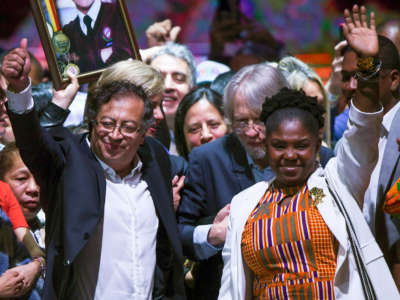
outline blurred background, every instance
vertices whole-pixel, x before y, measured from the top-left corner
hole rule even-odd
[[[339,25],[342,21],[342,13],[344,8],[349,7],[355,2],[346,0],[253,0],[227,1],[237,7],[226,7],[226,1],[216,0],[126,0],[128,10],[140,48],[146,48],[145,29],[154,22],[168,18],[172,20],[173,24],[181,26],[182,30],[179,37],[179,42],[187,45],[195,55],[198,61],[204,60],[210,53],[210,34],[217,11],[230,10],[230,14],[235,14],[241,23],[251,23],[265,40],[257,44],[274,44],[273,48],[280,53],[296,55],[316,67],[323,79],[328,75],[323,72],[329,72],[328,66],[330,62],[334,44],[339,40]],[[5,49],[16,47],[21,37],[28,37],[30,44],[30,49],[43,65],[47,65],[30,9],[29,0],[0,0],[0,48]],[[367,5],[368,9],[377,12],[377,24],[387,19],[400,19],[400,1],[388,0],[363,0],[356,3]],[[225,51],[235,51],[235,47],[241,47],[236,40],[232,45],[225,46]],[[248,33],[243,31],[238,34],[242,37]]]

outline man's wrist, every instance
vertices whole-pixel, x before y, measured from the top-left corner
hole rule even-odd
[[[220,227],[217,225],[213,224],[208,233],[207,240],[207,242],[213,246],[218,246],[224,243],[221,241],[219,237],[220,233]]]
[[[30,85],[30,81],[28,77],[26,77],[28,78],[19,84],[17,84],[10,82],[10,83],[8,87],[8,90],[14,93],[19,93],[23,91]]]
[[[46,262],[44,257],[35,257],[32,262],[34,262],[38,264],[38,267],[40,271],[40,275],[43,279],[45,277],[46,269]]]

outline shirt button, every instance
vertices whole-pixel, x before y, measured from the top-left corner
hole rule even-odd
[[[66,259],[64,262],[64,266],[65,265],[67,266],[71,264],[70,260]]]
[[[83,236],[84,240],[88,240],[90,236],[89,233],[85,232],[87,233],[84,233],[84,238]]]

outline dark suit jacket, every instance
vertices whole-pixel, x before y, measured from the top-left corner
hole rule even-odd
[[[101,7],[93,28],[93,36],[84,35],[81,29],[78,16],[72,21],[63,27],[63,32],[69,37],[71,44],[70,53],[78,56],[79,60],[76,62],[80,69],[81,73],[96,70],[110,65],[116,62],[133,56],[130,49],[130,44],[120,11],[119,11],[116,3],[102,3]],[[112,54],[105,62],[101,57],[101,50],[112,46]]]
[[[233,196],[256,183],[247,159],[246,152],[235,134],[229,134],[219,139],[193,149],[189,156],[189,165],[181,202],[178,211],[178,225],[180,237],[183,245],[184,255],[192,259],[197,259],[193,247],[193,234],[196,226],[202,224],[212,224],[214,218],[218,211],[231,201]],[[201,262],[197,270],[197,277],[195,294],[200,295],[199,299],[217,299],[222,273],[222,261],[220,253],[215,256]],[[320,153],[321,162],[323,167],[333,155],[332,150],[322,147]],[[267,180],[274,176],[272,169]]]
[[[46,275],[44,299],[68,299],[68,294],[74,285],[74,260],[86,244],[104,214],[105,191],[106,183],[103,170],[88,147],[85,135],[73,135],[67,129],[60,127],[45,131],[40,128],[36,115],[33,111],[22,115],[18,115],[9,112],[17,143],[24,161],[35,177],[41,188],[41,201],[46,214],[47,276]],[[159,143],[152,139],[146,137],[144,145],[139,149],[139,155],[143,163],[143,179],[147,182],[156,210],[159,220],[156,251],[156,271],[154,293],[157,299],[185,299],[183,284],[183,258],[172,203],[170,164],[168,156]]]

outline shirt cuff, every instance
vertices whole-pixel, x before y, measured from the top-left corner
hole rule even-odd
[[[34,104],[31,91],[31,83],[29,80],[29,84],[28,87],[19,93],[15,93],[8,90],[6,92],[8,107],[11,111],[17,114],[22,114],[24,113],[32,110],[34,106]]]
[[[207,239],[209,230],[211,229],[212,225],[213,224],[208,224],[210,225],[200,225],[195,227],[193,235],[193,242],[194,248],[196,255],[199,259],[206,259],[218,253],[218,251],[222,250],[223,247],[216,247],[208,243]]]
[[[354,105],[352,99],[351,102],[349,113],[349,121],[350,119],[352,123],[358,124],[362,126],[368,124],[373,120],[374,120],[379,116],[383,115],[383,109],[382,105],[380,110],[375,112],[363,112],[361,111]]]

